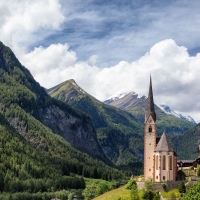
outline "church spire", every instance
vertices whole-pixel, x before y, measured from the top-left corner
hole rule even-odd
[[[146,111],[145,118],[145,123],[147,119],[150,114],[151,114],[152,117],[155,122],[156,120],[156,114],[154,108],[153,92],[152,88],[152,84],[151,75],[150,76],[150,83],[149,88],[148,99]]]

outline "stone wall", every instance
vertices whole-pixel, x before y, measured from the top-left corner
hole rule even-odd
[[[171,181],[169,182],[165,182],[155,183],[153,190],[154,191],[158,190],[159,191],[161,192],[165,190],[164,189],[162,185],[163,184],[167,185],[166,186],[166,191],[172,190],[173,189],[178,188],[181,181]],[[143,189],[144,187],[144,182],[140,182],[138,181],[137,183],[138,189]]]

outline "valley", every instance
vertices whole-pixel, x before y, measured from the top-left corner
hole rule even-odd
[[[0,191],[5,193],[4,198],[10,193],[15,194],[13,198],[28,198],[31,194],[35,200],[45,195],[51,197],[57,195],[63,198],[70,195],[78,193],[82,194],[83,190],[90,186],[85,182],[86,178],[91,178],[104,180],[115,184],[109,190],[124,183],[130,175],[139,175],[143,173],[143,130],[144,112],[146,105],[146,97],[137,98],[135,94],[131,93],[113,102],[105,103],[98,100],[79,87],[74,80],[68,80],[50,89],[46,90],[37,83],[29,72],[18,60],[9,48],[0,43],[0,126],[1,158],[0,162],[1,172],[0,176],[1,182],[0,187]],[[192,144],[199,140],[198,136],[199,126],[187,120],[168,115],[155,105],[156,113],[158,117],[158,126],[160,130],[159,134],[166,130],[173,144],[176,148],[181,157],[193,158],[195,154]],[[195,137],[189,137],[190,133]]]

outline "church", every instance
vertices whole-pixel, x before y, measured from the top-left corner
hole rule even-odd
[[[161,138],[157,138],[156,135],[156,112],[155,114],[153,95],[152,84],[151,75],[150,77],[150,81],[148,97],[147,106],[145,115],[144,130],[144,181],[148,180],[149,179],[154,182],[176,181],[177,165],[177,155],[175,151],[173,150],[172,146],[165,133],[165,131],[162,135]]]

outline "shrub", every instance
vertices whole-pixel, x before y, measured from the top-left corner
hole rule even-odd
[[[166,190],[166,186],[167,187],[165,183],[162,183],[162,186],[164,190]]]
[[[144,190],[142,195],[142,199],[145,200],[153,200],[154,196],[154,192],[153,192],[150,190]]]
[[[154,196],[153,200],[160,200],[160,198],[159,191],[156,191],[154,195]]]
[[[146,190],[152,190],[155,184],[154,182],[153,182],[149,179],[145,181],[144,185]]]
[[[182,180],[179,186],[179,192],[181,193],[185,193],[186,191],[186,187],[183,181]]]
[[[170,195],[169,200],[176,200],[176,196],[174,192],[173,191]]]
[[[200,166],[198,166],[197,169],[197,176],[200,176]]]
[[[126,189],[132,190],[130,189],[135,188],[137,189],[137,184],[135,180],[131,179],[131,181],[130,179],[126,186]]]

